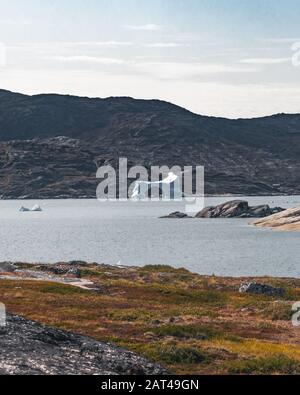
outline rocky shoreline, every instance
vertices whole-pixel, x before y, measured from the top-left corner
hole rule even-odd
[[[265,227],[283,231],[300,231],[300,207],[295,207],[297,208],[292,208],[284,211],[284,212],[276,214],[264,219],[254,222],[254,225],[260,227]]]
[[[286,209],[279,207],[272,208],[268,205],[250,206],[247,201],[239,200],[233,200],[219,205],[205,208],[193,217],[181,212],[174,212],[166,216],[160,217],[164,219],[189,219],[194,218],[198,219],[235,218],[245,219],[252,218],[258,219],[252,224],[258,227],[266,228],[270,228],[281,231],[300,231],[300,207]]]
[[[272,208],[268,205],[250,206],[247,201],[239,200],[233,200],[219,205],[205,208],[197,214],[194,218],[259,218],[264,218],[285,211],[285,209],[278,207]],[[184,213],[179,212],[175,212],[168,215],[160,218],[180,219],[193,218]]]

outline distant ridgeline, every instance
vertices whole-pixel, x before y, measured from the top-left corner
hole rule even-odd
[[[129,165],[186,166],[198,165],[205,166],[206,194],[214,194],[269,195],[300,194],[300,114],[291,115],[281,114],[263,118],[233,120],[200,116],[169,103],[156,100],[136,100],[129,98],[94,99],[56,95],[46,95],[28,96],[0,90],[0,189],[2,198],[71,198],[95,197],[97,184],[96,175],[97,167],[107,164],[116,166],[120,157],[128,158]]]

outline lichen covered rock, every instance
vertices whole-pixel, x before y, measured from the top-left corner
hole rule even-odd
[[[89,338],[44,326],[17,316],[8,316],[6,327],[0,328],[0,375],[144,375],[157,375],[166,374],[165,370],[158,366],[135,354],[108,344],[98,342]]]

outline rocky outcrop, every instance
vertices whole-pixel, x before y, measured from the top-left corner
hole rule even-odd
[[[274,228],[275,230],[292,231],[300,231],[300,207],[295,207],[297,208],[292,208],[271,216],[265,219],[257,221],[253,223],[256,226],[261,227],[265,227]]]
[[[239,290],[240,293],[247,293],[259,295],[259,294],[268,296],[277,297],[283,297],[286,291],[282,288],[276,288],[265,284],[261,284],[252,282],[250,283],[242,284]]]
[[[0,263],[0,280],[23,281],[36,281],[61,284],[86,290],[87,291],[98,293],[102,293],[103,289],[99,284],[97,285],[92,281],[86,279],[82,279],[82,269],[88,267],[92,268],[96,266],[92,264],[90,265],[83,263],[61,263],[45,265],[39,265],[19,263],[13,264],[3,262],[5,263]]]
[[[161,217],[163,219],[184,219],[191,218],[191,217],[184,213],[178,212],[174,212],[169,215]]]
[[[274,208],[271,208],[267,205],[255,206],[253,207],[249,206],[248,202],[240,200],[235,200],[213,207],[208,207],[204,209],[196,215],[196,218],[260,218],[269,216],[275,213],[284,211],[284,209],[278,207]]]
[[[6,199],[19,198],[95,198],[97,184],[96,175],[97,167],[107,162],[114,166],[119,157],[125,157],[134,165],[150,166],[155,165],[205,166],[206,194],[272,195],[300,194],[299,160],[300,156],[300,115],[292,115],[280,114],[265,118],[232,120],[220,118],[201,116],[169,103],[156,100],[136,100],[126,97],[120,98],[96,99],[57,95],[44,95],[28,96],[0,90],[0,188],[2,197]]]
[[[44,326],[17,316],[8,316],[6,327],[0,327],[0,375],[7,375],[159,375],[166,374],[165,370],[160,367],[133,353],[118,348],[109,344],[101,343],[91,339]]]
[[[0,274],[3,273],[12,273],[16,271],[17,270],[17,266],[15,264],[8,262],[1,262],[0,265]]]
[[[56,263],[58,264],[53,264],[36,266],[36,269],[42,272],[48,273],[56,275],[71,276],[77,278],[81,278],[81,276],[82,268],[86,266],[80,264],[76,265],[72,265],[69,263]]]

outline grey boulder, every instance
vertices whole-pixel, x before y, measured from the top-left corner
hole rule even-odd
[[[12,273],[16,271],[17,269],[17,267],[13,264],[9,262],[3,262],[1,263],[0,264],[0,273]]]
[[[169,215],[161,217],[161,218],[166,219],[170,218],[171,219],[181,219],[190,218],[187,214],[179,212],[174,212]]]
[[[282,288],[276,288],[269,285],[261,284],[253,282],[248,283],[242,284],[239,290],[240,293],[246,293],[260,295],[258,294],[277,297],[283,297],[286,291]]]
[[[261,218],[269,216],[280,212],[285,210],[279,207],[273,208],[268,205],[263,205],[251,207],[247,201],[239,200],[234,200],[221,204],[217,206],[209,207],[205,208],[196,215],[196,218]]]

